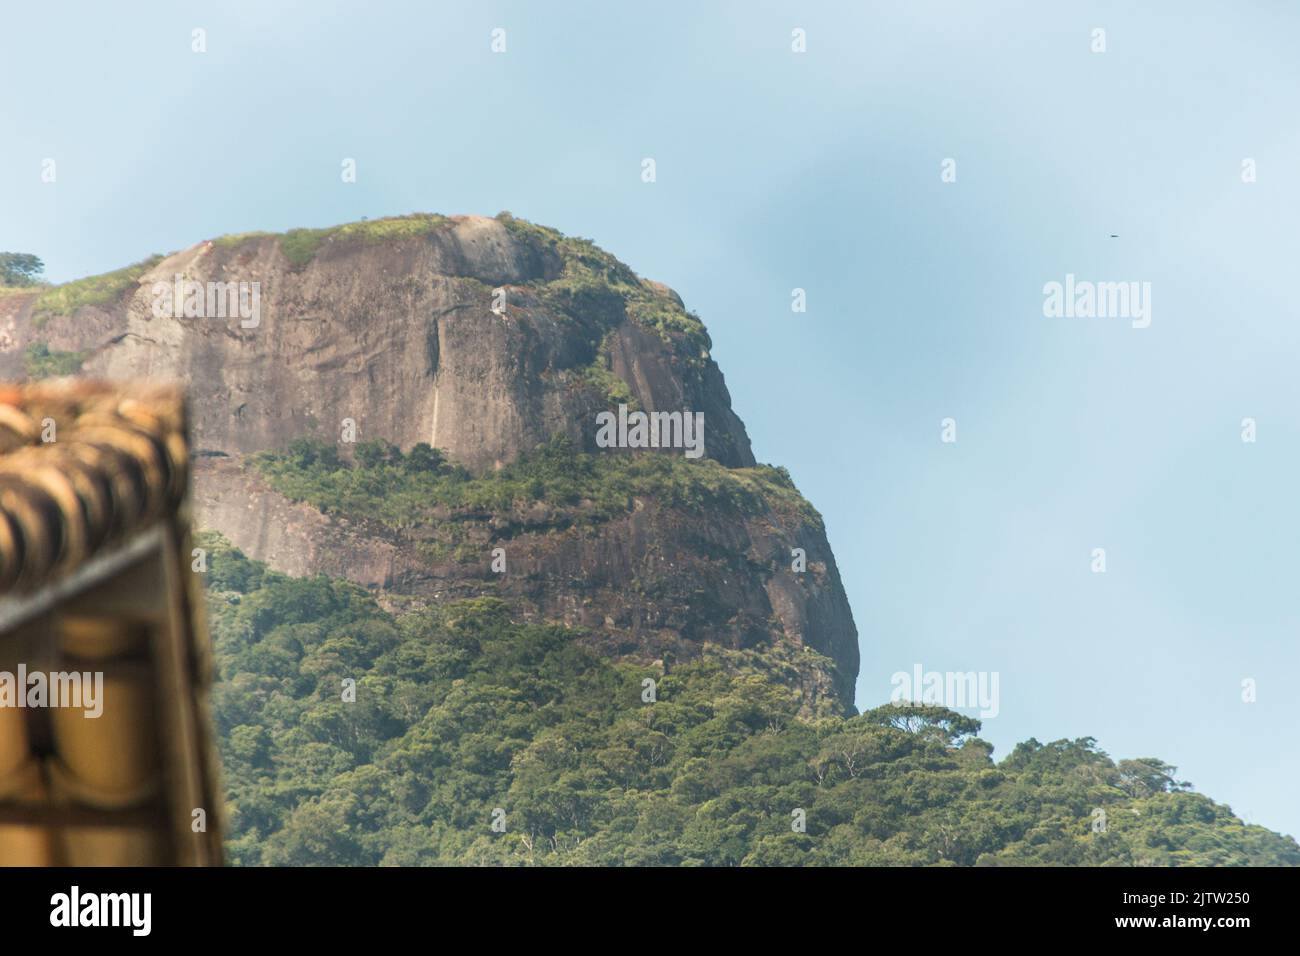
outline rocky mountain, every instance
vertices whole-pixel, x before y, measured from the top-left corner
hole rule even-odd
[[[659,662],[691,659],[706,642],[737,650],[776,646],[798,650],[798,690],[806,707],[850,707],[858,663],[857,634],[821,520],[780,470],[756,466],[744,425],[734,411],[704,327],[670,288],[643,278],[595,245],[503,214],[495,218],[416,215],[313,230],[221,237],[90,280],[0,296],[0,379],[77,372],[112,379],[164,379],[185,382],[192,402],[198,519],[253,558],[294,576],[322,572],[364,584],[392,611],[481,596],[501,597],[523,618],[581,625],[588,641],[615,657]],[[395,448],[397,460],[420,445],[465,481],[506,483],[542,449],[564,448],[579,469],[611,457],[671,457],[663,472],[620,475],[623,499],[600,507],[570,488],[567,499],[539,493],[536,479],[512,497],[465,503],[457,485],[422,479],[402,485],[373,449]],[[599,449],[596,416],[621,406],[646,412],[703,412],[704,458],[688,461],[680,449]],[[427,496],[402,514],[385,513],[383,501],[401,493]],[[295,442],[339,451],[323,472],[317,453],[288,455]],[[368,449],[365,468],[357,464],[356,449]]]
[[[197,507],[215,664],[213,707],[227,791],[223,832],[230,861],[245,865],[1300,865],[1300,846],[1197,793],[1160,759],[1113,760],[1090,739],[1022,742],[996,764],[977,720],[936,705],[892,705],[853,712],[858,637],[821,518],[781,468],[757,464],[699,320],[668,287],[642,279],[597,246],[502,214],[494,219],[416,215],[323,229],[224,237],[61,287],[0,288],[0,380],[71,374],[184,381],[192,405]],[[651,448],[607,447],[600,417],[617,409],[621,416],[702,413],[703,448],[684,441]]]

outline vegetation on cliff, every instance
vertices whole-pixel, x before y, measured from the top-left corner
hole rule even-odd
[[[573,510],[576,521],[597,522],[631,511],[636,497],[652,497],[666,505],[690,510],[721,509],[723,513],[758,515],[772,509],[787,509],[819,529],[822,518],[798,492],[784,469],[767,466],[729,469],[708,458],[692,460],[668,452],[634,454],[578,452],[565,438],[557,438],[501,470],[474,477],[426,444],[417,444],[408,454],[382,441],[359,443],[350,461],[340,456],[337,445],[306,440],[295,441],[285,453],[263,453],[253,457],[253,464],[274,489],[294,501],[306,501],[327,513],[374,519],[395,530],[434,524],[450,509],[503,512],[537,502]]]
[[[777,661],[767,670],[706,652],[701,659],[669,669],[611,661],[575,640],[576,631],[553,625],[517,623],[499,600],[470,600],[393,618],[356,585],[320,577],[298,580],[272,572],[210,535],[209,608],[219,672],[214,698],[228,797],[228,847],[234,864],[570,864],[719,865],[1300,864],[1296,841],[1238,820],[1229,809],[1185,788],[1160,760],[1112,760],[1089,739],[1023,743],[997,764],[974,719],[935,707],[884,707],[846,718],[826,712],[804,718]],[[355,680],[355,701],[345,701],[344,680]],[[778,652],[759,650],[746,659],[753,665]],[[654,702],[645,700],[645,679],[656,681]]]
[[[30,378],[35,379],[56,376],[70,375],[78,371],[90,352],[85,351],[65,351],[50,349],[45,342],[32,342],[24,349],[24,372]]]
[[[533,283],[541,298],[556,312],[588,318],[603,318],[610,327],[624,316],[643,327],[652,330],[675,349],[686,364],[699,367],[713,345],[700,317],[687,311],[678,299],[665,288],[642,280],[626,265],[588,239],[567,236],[558,230],[519,219],[505,211],[496,217],[511,233],[537,247],[550,249],[560,257],[563,267],[560,277]]]
[[[70,315],[82,306],[107,306],[115,302],[138,285],[141,276],[163,259],[162,255],[154,255],[140,262],[108,273],[87,277],[59,285],[50,287],[39,296],[33,307],[33,324],[39,328],[53,315]]]

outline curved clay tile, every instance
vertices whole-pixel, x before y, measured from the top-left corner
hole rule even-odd
[[[70,379],[0,387],[0,594],[31,591],[66,577],[90,560],[124,542],[180,507],[190,480],[186,409],[182,391],[174,386],[113,384]]]

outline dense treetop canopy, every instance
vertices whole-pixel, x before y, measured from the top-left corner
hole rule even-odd
[[[604,659],[565,627],[513,621],[507,604],[487,597],[390,616],[359,586],[323,577],[296,579],[272,572],[212,536],[208,593],[219,671],[215,700],[228,798],[228,848],[234,863],[276,865],[592,864],[599,865],[1163,865],[1300,864],[1296,841],[1239,820],[1230,809],[1192,791],[1159,759],[1113,761],[1090,739],[1023,742],[996,764],[975,719],[935,706],[884,706],[853,716],[801,716],[793,691],[722,649],[670,668]]]

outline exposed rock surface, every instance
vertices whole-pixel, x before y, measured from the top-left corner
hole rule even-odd
[[[614,653],[656,658],[688,654],[703,640],[740,648],[778,640],[815,649],[831,659],[823,689],[850,703],[858,665],[857,633],[824,531],[818,523],[775,509],[763,516],[708,518],[640,498],[627,516],[592,526],[540,505],[511,514],[447,515],[463,525],[462,540],[481,547],[481,561],[437,556],[413,536],[290,501],[266,485],[244,456],[306,437],[336,442],[350,419],[360,440],[380,438],[405,448],[424,441],[478,474],[500,467],[558,434],[594,452],[595,414],[622,401],[646,411],[703,411],[706,455],[731,469],[754,466],[749,440],[709,351],[707,333],[669,288],[640,278],[597,247],[503,215],[497,219],[413,217],[282,236],[256,235],[208,241],[138,268],[114,287],[60,300],[34,292],[0,297],[0,377],[22,377],[27,346],[87,354],[82,373],[112,379],[166,379],[186,382],[193,411],[198,517],[250,555],[288,573],[341,575],[380,591],[387,602],[418,602],[491,593],[506,597],[523,613],[584,625]],[[155,315],[155,283],[173,283],[178,276],[201,283],[258,283],[260,311],[255,328],[235,316],[179,318]],[[501,540],[510,540],[510,574],[491,574],[488,554]],[[791,572],[791,548],[807,551],[807,573]]]

